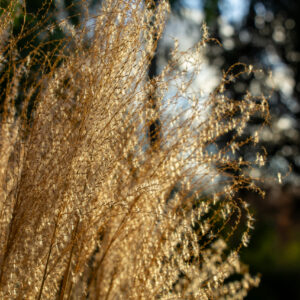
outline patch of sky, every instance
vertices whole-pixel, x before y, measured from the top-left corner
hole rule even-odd
[[[247,14],[249,10],[249,0],[224,0],[219,2],[219,6],[221,11],[222,17],[224,18],[230,23],[238,24],[242,22],[243,19]]]
[[[280,91],[283,97],[283,99],[291,111],[298,112],[300,109],[299,105],[296,100],[292,97],[293,95],[293,91],[295,87],[296,83],[294,79],[294,74],[291,68],[288,67],[281,59],[272,47],[267,47],[263,55],[263,62],[266,66],[271,68],[272,72],[272,82],[269,84],[274,87]]]
[[[229,23],[233,23],[237,24],[240,23],[247,14],[249,10],[249,0],[223,0],[219,1],[219,7],[223,18],[224,17]],[[181,2],[182,6],[189,9],[198,10],[203,10],[203,0],[181,0]]]
[[[204,1],[200,0],[182,0],[181,2],[183,7],[185,7],[191,9],[196,9],[201,10],[202,8],[203,3],[202,2]]]
[[[216,154],[220,151],[219,150],[216,144],[209,144],[205,149],[208,154],[211,155]]]

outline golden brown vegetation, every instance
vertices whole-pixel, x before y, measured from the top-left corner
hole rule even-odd
[[[122,1],[107,0],[94,18],[93,27],[87,26],[87,18],[81,27],[72,27],[66,19],[61,25],[69,35],[54,60],[51,53],[40,53],[38,47],[21,59],[16,50],[17,41],[29,33],[25,27],[17,38],[11,35],[13,5],[2,12],[0,23],[1,69],[5,64],[6,72],[2,72],[1,83],[6,82],[2,97],[0,161],[0,299],[242,299],[251,287],[258,284],[259,279],[249,275],[246,267],[239,262],[238,251],[249,243],[249,231],[253,225],[253,218],[246,203],[236,195],[241,188],[260,190],[248,173],[252,164],[263,164],[265,154],[258,154],[257,161],[248,162],[239,157],[238,150],[246,144],[257,143],[258,133],[252,136],[245,134],[247,123],[253,115],[268,118],[267,100],[262,96],[254,98],[246,91],[243,99],[230,99],[226,93],[226,86],[240,77],[256,71],[242,64],[235,65],[225,73],[218,86],[203,104],[199,93],[191,91],[190,87],[200,68],[202,47],[210,40],[204,27],[202,41],[186,53],[181,53],[175,46],[170,62],[156,79],[147,80],[147,72],[167,16],[168,5],[164,0],[154,9],[142,0]],[[161,124],[161,132],[155,144],[149,142],[149,124],[158,118]],[[33,81],[25,73],[33,66],[42,63],[41,70]],[[28,105],[34,96],[35,105],[30,121],[28,115]],[[193,66],[192,72],[180,67],[185,59]],[[21,105],[16,112],[15,101],[20,94],[24,96]],[[228,280],[232,274],[240,274],[237,281]],[[225,143],[218,142],[225,134],[230,134]],[[180,109],[182,98],[189,104]],[[156,105],[152,106],[150,96],[155,98]]]

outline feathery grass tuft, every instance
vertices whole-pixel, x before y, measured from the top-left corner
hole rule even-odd
[[[105,0],[97,15],[91,19],[86,16],[81,25],[75,28],[68,20],[61,21],[60,26],[67,36],[51,50],[43,52],[36,46],[23,57],[17,52],[18,43],[40,27],[37,22],[35,29],[24,27],[17,36],[11,33],[16,10],[13,4],[1,10],[0,23],[1,120],[0,127],[0,299],[242,299],[251,287],[257,286],[260,278],[250,276],[245,266],[239,261],[238,252],[242,246],[247,246],[254,219],[244,201],[237,195],[240,189],[251,189],[263,193],[249,174],[253,164],[262,164],[266,154],[259,154],[256,162],[246,161],[238,155],[240,148],[258,141],[258,132],[253,136],[247,135],[247,122],[256,115],[268,120],[268,103],[264,97],[252,97],[247,91],[242,99],[229,99],[226,87],[240,77],[255,72],[254,68],[239,63],[231,67],[220,80],[218,87],[203,101],[200,92],[191,92],[191,86],[201,66],[201,54],[206,43],[213,41],[204,27],[202,40],[190,50],[182,54],[175,45],[169,63],[157,77],[148,79],[148,69],[163,31],[169,9],[167,2],[162,0],[155,7],[152,1],[133,0],[127,1]],[[156,143],[150,143],[149,126],[157,120],[161,128]],[[192,70],[181,68],[183,61],[188,60]],[[228,280],[232,274],[239,274],[239,281]],[[155,106],[150,98],[155,96]]]

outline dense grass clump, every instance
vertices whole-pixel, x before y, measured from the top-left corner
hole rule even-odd
[[[187,52],[181,53],[175,45],[169,63],[158,76],[149,79],[148,70],[158,42],[161,37],[169,8],[167,2],[161,1],[156,7],[151,1],[133,0],[125,1],[105,0],[97,14],[91,18],[85,13],[80,25],[75,27],[66,19],[58,24],[66,36],[46,52],[36,46],[23,56],[18,51],[20,42],[35,30],[42,37],[51,32],[51,26],[46,28],[35,23],[36,28],[24,26],[19,34],[13,34],[12,27],[17,14],[14,2],[1,10],[0,25],[1,118],[0,133],[0,299],[242,299],[250,288],[258,284],[259,278],[249,276],[248,269],[239,262],[238,251],[249,243],[249,231],[253,225],[253,218],[246,203],[237,196],[240,189],[252,189],[262,193],[249,174],[253,164],[263,164],[266,155],[257,153],[257,161],[248,162],[238,155],[241,146],[258,142],[258,133],[247,135],[247,123],[253,115],[268,118],[267,100],[262,96],[254,98],[247,92],[241,100],[229,99],[226,89],[233,81],[257,71],[243,64],[233,65],[224,75],[216,89],[203,101],[200,92],[192,92],[190,88],[201,66],[202,49],[210,40],[204,26],[202,40]],[[238,274],[236,281],[229,280],[232,274]],[[218,142],[226,135],[226,143]],[[19,14],[26,14],[18,5]],[[153,138],[153,123],[157,127]]]

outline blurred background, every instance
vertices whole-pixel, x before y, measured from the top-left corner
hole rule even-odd
[[[300,9],[300,0],[170,0],[172,9],[163,39],[159,43],[156,57],[153,60],[149,72],[150,77],[155,76],[168,59],[173,45],[172,37],[177,37],[182,49],[187,49],[200,40],[202,24],[206,22],[211,37],[217,38],[223,46],[212,43],[206,46],[203,59],[203,70],[197,81],[206,94],[212,91],[222,77],[222,71],[237,62],[250,64],[256,69],[264,69],[262,73],[257,72],[250,79],[237,81],[229,91],[232,98],[239,98],[247,88],[253,95],[270,94],[271,124],[262,131],[261,141],[268,153],[267,165],[262,169],[253,170],[255,178],[277,177],[278,172],[282,173],[282,185],[274,180],[265,180],[261,187],[267,192],[264,199],[253,193],[245,192],[241,195],[249,201],[257,221],[250,246],[241,251],[242,260],[249,265],[251,274],[262,273],[261,285],[249,293],[246,299],[300,299],[300,136],[300,23],[299,19]],[[70,22],[75,26],[80,23],[80,1],[72,0],[53,0],[50,5],[45,5],[46,1],[34,0],[26,0],[26,7],[28,15],[26,22],[30,22],[31,27],[40,20],[30,18],[31,13],[46,14],[50,16],[38,26],[43,26],[47,34],[34,36],[35,32],[19,42],[20,56],[24,56],[34,47],[42,41],[53,41],[44,45],[42,50],[46,52],[57,45],[56,41],[63,38],[66,33],[60,25],[49,31],[46,26],[51,23],[59,23],[60,18],[69,17]],[[16,15],[14,26],[14,34],[20,32],[24,18],[21,13]],[[95,12],[101,0],[88,1],[90,10]],[[261,120],[252,120],[250,128],[255,129],[260,125]],[[0,0],[1,7],[7,6],[10,1]],[[240,153],[248,160],[251,153],[244,152]],[[26,42],[31,39],[30,47]],[[272,72],[272,79],[267,75]],[[25,1],[19,1],[20,5]]]

